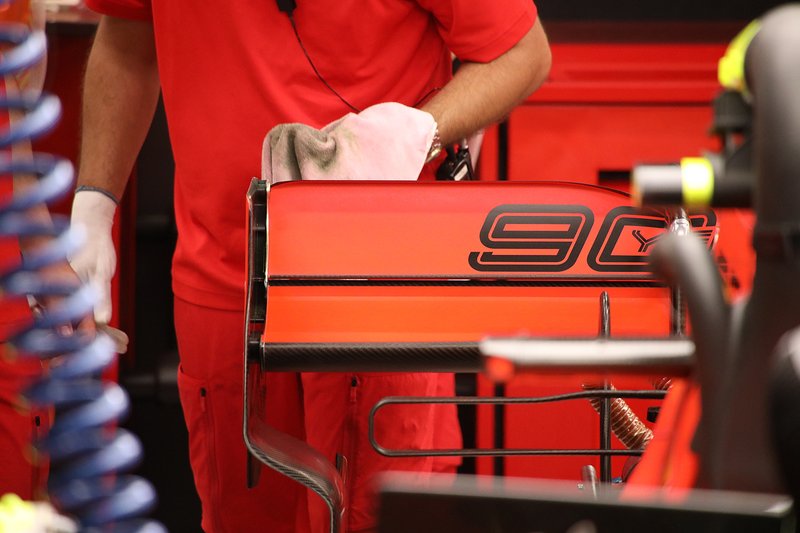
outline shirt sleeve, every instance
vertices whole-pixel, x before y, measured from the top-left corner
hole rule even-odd
[[[152,19],[151,5],[150,0],[86,0],[87,7],[94,11],[103,15],[134,20],[151,21]]]
[[[436,21],[439,34],[454,54],[461,60],[479,62],[487,62],[497,58],[515,45],[533,26],[537,17],[537,8],[532,0],[417,0],[420,6],[432,13]]]

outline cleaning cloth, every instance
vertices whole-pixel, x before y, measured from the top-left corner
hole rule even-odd
[[[265,137],[262,154],[262,178],[269,183],[296,180],[416,180],[425,164],[437,127],[434,117],[426,112],[397,103],[380,103],[357,113],[350,113],[320,129],[316,129],[304,124],[289,123],[276,126]]]

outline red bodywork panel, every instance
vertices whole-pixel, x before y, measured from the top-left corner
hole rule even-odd
[[[268,203],[268,274],[271,279],[480,279],[569,280],[587,283],[605,281],[654,281],[645,262],[650,247],[666,227],[665,213],[658,211],[637,212],[626,195],[610,189],[571,183],[389,182],[329,182],[321,183],[293,182],[271,187]],[[692,215],[692,222],[709,242],[716,236],[714,215]]]

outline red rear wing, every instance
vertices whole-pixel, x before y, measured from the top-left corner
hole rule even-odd
[[[440,343],[442,349],[461,343],[475,343],[485,336],[524,333],[543,335],[594,336],[597,332],[600,292],[609,291],[615,321],[614,335],[667,335],[669,331],[669,291],[648,271],[648,251],[668,227],[667,213],[653,211],[641,212],[631,207],[627,196],[616,191],[582,184],[523,182],[295,182],[277,184],[264,193],[264,183],[255,181],[251,191],[251,228],[248,318],[252,333],[259,332],[262,352],[291,359],[310,347],[350,344],[348,353],[371,342],[370,350],[383,343]],[[691,217],[692,227],[712,245],[717,230],[713,213]],[[254,236],[253,226],[265,225],[263,242]],[[335,354],[326,352],[321,370],[336,368],[328,365]],[[259,188],[266,208],[259,211],[255,190]],[[290,344],[304,344],[293,351]]]

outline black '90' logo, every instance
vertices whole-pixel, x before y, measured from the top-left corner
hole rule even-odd
[[[489,251],[469,253],[469,264],[475,270],[485,272],[529,272],[552,273],[566,272],[577,263],[592,230],[594,215],[588,207],[581,205],[530,205],[509,204],[496,207],[488,214],[480,231],[480,241]],[[668,228],[668,222],[662,212],[645,212],[630,206],[620,206],[608,212],[595,236],[585,261],[591,271],[607,273],[645,273],[650,270],[647,257],[651,248]],[[716,216],[712,211],[704,214],[689,217],[692,230],[712,248],[716,234]]]

